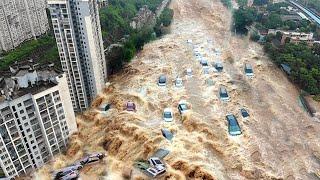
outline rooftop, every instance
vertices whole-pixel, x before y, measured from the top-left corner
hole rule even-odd
[[[12,66],[8,70],[0,72],[2,75],[0,78],[0,103],[6,100],[12,100],[22,96],[30,93],[32,94],[36,94],[57,85],[56,77],[62,73],[61,71],[55,69],[53,64],[40,65],[30,60],[22,62],[16,63]]]

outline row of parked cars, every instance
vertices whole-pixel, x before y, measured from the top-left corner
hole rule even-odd
[[[69,166],[62,169],[58,170],[53,173],[53,179],[56,180],[74,180],[79,178],[79,170],[81,170],[84,166],[98,162],[104,158],[105,156],[105,154],[101,153],[92,153],[94,154],[90,154],[81,159],[77,161],[73,164]]]

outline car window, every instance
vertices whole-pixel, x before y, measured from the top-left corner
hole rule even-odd
[[[155,160],[156,164],[161,164],[163,163],[159,160]]]
[[[245,117],[249,116],[248,112],[244,109],[241,109],[241,113],[243,117]]]
[[[184,104],[181,104],[180,107],[182,110],[186,110],[187,108],[188,107]]]
[[[245,72],[248,73],[253,73],[253,70],[251,69],[246,69]]]
[[[171,112],[165,112],[164,115],[165,118],[172,118]]]

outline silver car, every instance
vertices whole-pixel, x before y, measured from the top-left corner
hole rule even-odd
[[[166,77],[165,75],[161,75],[159,78],[158,82],[158,86],[166,86],[166,80],[167,82]]]

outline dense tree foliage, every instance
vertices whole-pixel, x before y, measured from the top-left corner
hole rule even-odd
[[[248,2],[248,0],[237,0],[238,5],[241,7],[242,6],[246,6]]]
[[[254,8],[244,7],[240,7],[239,9],[234,11],[233,17],[234,23],[234,27],[238,33],[242,33],[243,34],[247,33],[248,30],[247,29],[248,26],[252,25],[252,23],[256,20],[257,14],[256,10]]]
[[[270,34],[266,36],[266,42],[264,46],[264,49],[273,61],[278,65],[285,64],[291,68],[291,72],[289,75],[292,80],[303,89],[311,94],[314,94],[320,101],[320,44],[315,44],[311,47],[304,43],[298,44],[292,44],[288,39],[284,45],[279,45],[283,35],[279,32],[274,35]],[[317,35],[317,27],[314,23],[304,20],[297,21],[291,20],[283,21],[281,16],[289,14],[283,7],[287,7],[289,3],[285,2],[271,4],[264,0],[255,0],[254,4],[259,6],[267,4],[267,7],[255,7],[251,8],[245,7],[240,8],[234,12],[234,28],[236,28],[237,32],[243,33],[247,33],[247,27],[255,23],[255,28],[259,30],[273,29],[292,30],[303,32],[312,32]],[[260,39],[256,31],[253,31],[250,36],[250,40],[257,41]],[[265,9],[265,12],[257,13],[256,9]]]
[[[129,62],[134,56],[144,45],[146,43],[155,38],[155,34],[159,36],[162,35],[162,26],[170,26],[173,16],[173,10],[166,7],[160,16],[156,21],[155,27],[145,27],[140,30],[135,30],[130,27],[130,22],[136,15],[141,7],[145,6],[146,4],[151,11],[156,11],[156,8],[161,4],[162,0],[109,0],[109,6],[105,7],[100,10],[100,18],[104,42],[106,46],[117,42],[124,37],[127,37],[123,45],[118,52],[119,56],[115,57],[110,57],[112,58],[109,62],[108,67],[112,72],[116,72],[122,69],[123,63]]]
[[[259,6],[267,5],[268,4],[268,0],[254,0],[253,3],[254,5]]]
[[[232,5],[231,0],[221,0],[221,3],[226,7],[230,9],[231,7],[232,9]]]
[[[279,65],[284,64],[289,65],[292,70],[290,76],[294,82],[295,82],[303,89],[309,93],[319,95],[320,93],[320,57],[316,55],[315,51],[311,48],[310,48],[305,44],[295,44],[289,43],[285,44],[285,46],[277,48],[270,43],[265,44],[265,50],[269,55],[274,62]],[[314,48],[319,48],[316,44]]]

